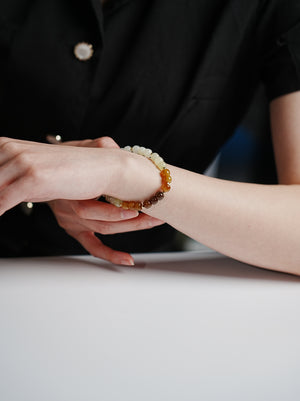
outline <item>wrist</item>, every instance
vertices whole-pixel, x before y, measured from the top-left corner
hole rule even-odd
[[[114,153],[114,157],[117,156],[112,163],[112,167],[111,178],[107,192],[108,195],[126,200],[136,200],[145,199],[152,195],[160,186],[161,182],[159,172],[153,163],[145,157],[119,149]]]
[[[109,202],[119,207],[140,210],[143,208],[148,208],[164,198],[164,193],[170,191],[170,184],[171,180],[170,173],[163,160],[157,153],[152,153],[151,149],[147,149],[137,146],[131,147],[129,146],[125,148],[128,152],[123,152],[121,164],[121,174],[117,178],[117,187],[111,187],[111,192],[106,194],[106,197]]]
[[[102,194],[114,194],[119,191],[120,183],[123,179],[124,172],[122,167],[124,163],[124,152],[119,149],[112,149],[102,148],[96,150],[100,150],[101,154],[100,159],[102,163],[101,166],[102,166],[100,175],[102,180],[101,185]]]

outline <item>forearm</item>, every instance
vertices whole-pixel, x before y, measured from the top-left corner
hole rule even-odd
[[[150,215],[161,219],[192,238],[222,253],[247,263],[266,268],[300,274],[300,237],[299,210],[300,186],[294,185],[286,186],[282,185],[270,186],[231,182],[208,177],[170,166],[173,178],[172,189],[166,196],[164,200],[148,211]]]

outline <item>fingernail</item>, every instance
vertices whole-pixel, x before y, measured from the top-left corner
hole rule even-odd
[[[139,213],[137,211],[133,210],[125,210],[121,211],[121,218],[124,219],[128,219],[132,218],[137,217]]]
[[[121,260],[120,264],[122,265],[129,266],[134,266],[135,264],[133,260],[132,259],[128,260],[130,259],[123,259],[125,260]]]

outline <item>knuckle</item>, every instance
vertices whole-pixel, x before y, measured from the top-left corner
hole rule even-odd
[[[98,138],[94,140],[94,145],[97,147],[101,148],[105,146],[105,141],[103,139],[105,138]]]
[[[80,202],[75,202],[72,206],[73,209],[76,215],[80,218],[85,218],[86,212],[86,207]]]
[[[110,225],[104,222],[102,223],[100,223],[99,226],[98,232],[103,235],[106,235],[111,233],[111,230]]]
[[[21,152],[15,156],[15,160],[16,166],[22,170],[28,170],[28,169],[32,170],[32,162],[30,156],[25,152]]]
[[[64,220],[58,217],[56,219],[59,226],[60,227],[64,229],[65,229],[65,230],[69,235],[68,229]]]
[[[88,252],[89,252],[91,256],[98,258],[102,256],[100,252],[98,251],[100,250],[92,249],[94,248],[88,250]]]
[[[92,142],[92,140],[90,139],[83,139],[85,140],[81,140],[78,144],[78,146],[83,147],[89,147]]]
[[[115,145],[115,144],[114,140],[110,137],[106,136],[105,136],[95,139],[95,143],[97,147],[111,147]]]
[[[1,147],[3,152],[10,154],[12,154],[12,155],[17,153],[19,149],[19,147],[18,143],[13,141],[10,139],[6,138],[2,138],[2,140],[0,143]]]
[[[71,227],[67,227],[61,226],[61,228],[63,228],[67,234],[75,239],[77,239],[77,235],[78,236],[75,230]]]
[[[78,233],[77,232],[76,238],[84,247],[89,253],[91,255],[94,257],[106,260],[109,260],[107,253],[107,249],[106,251],[105,248],[100,240],[97,241],[97,244],[94,243],[92,237],[91,232],[87,231],[82,231]]]
[[[71,230],[70,224],[67,219],[60,215],[57,215],[55,216],[57,221],[58,225],[66,231],[69,230]]]
[[[7,141],[12,140],[6,137],[2,136],[0,138],[0,146],[2,147]]]
[[[23,167],[24,173],[24,177],[30,186],[38,186],[45,181],[45,178],[42,170],[33,165],[32,165],[29,161],[25,163]]]
[[[94,248],[91,243],[92,239],[92,234],[90,231],[84,230],[77,230],[76,235],[76,237],[73,232],[73,237],[79,242],[80,242],[83,247],[91,254],[92,254],[92,249],[94,249]],[[95,256],[94,254],[93,256]]]

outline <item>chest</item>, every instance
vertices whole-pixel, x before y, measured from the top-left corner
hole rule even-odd
[[[226,133],[231,130],[245,106],[257,78],[257,64],[255,58],[255,2],[247,6],[239,1],[209,0],[163,0],[159,2],[144,0],[109,0],[102,10],[100,0],[92,0],[85,2],[67,0],[63,2],[54,0],[49,8],[43,1],[31,2],[16,0],[16,10],[26,3],[21,12],[5,13],[5,0],[2,6],[5,19],[0,30],[0,45],[5,55],[1,67],[7,78],[2,84],[6,89],[3,106],[6,110],[3,124],[13,137],[20,132],[41,141],[47,132],[64,131],[64,138],[96,137],[103,133],[113,136],[120,143],[140,143],[141,132],[147,140],[147,146],[157,148],[169,145],[169,139],[183,135],[195,142],[195,133],[201,130],[208,136],[215,130],[216,114],[222,120]],[[88,61],[80,61],[74,54],[74,47],[81,42],[85,42],[93,46],[93,55]],[[203,136],[197,136],[198,145],[208,140]],[[228,118],[229,108],[235,108],[235,116]]]

